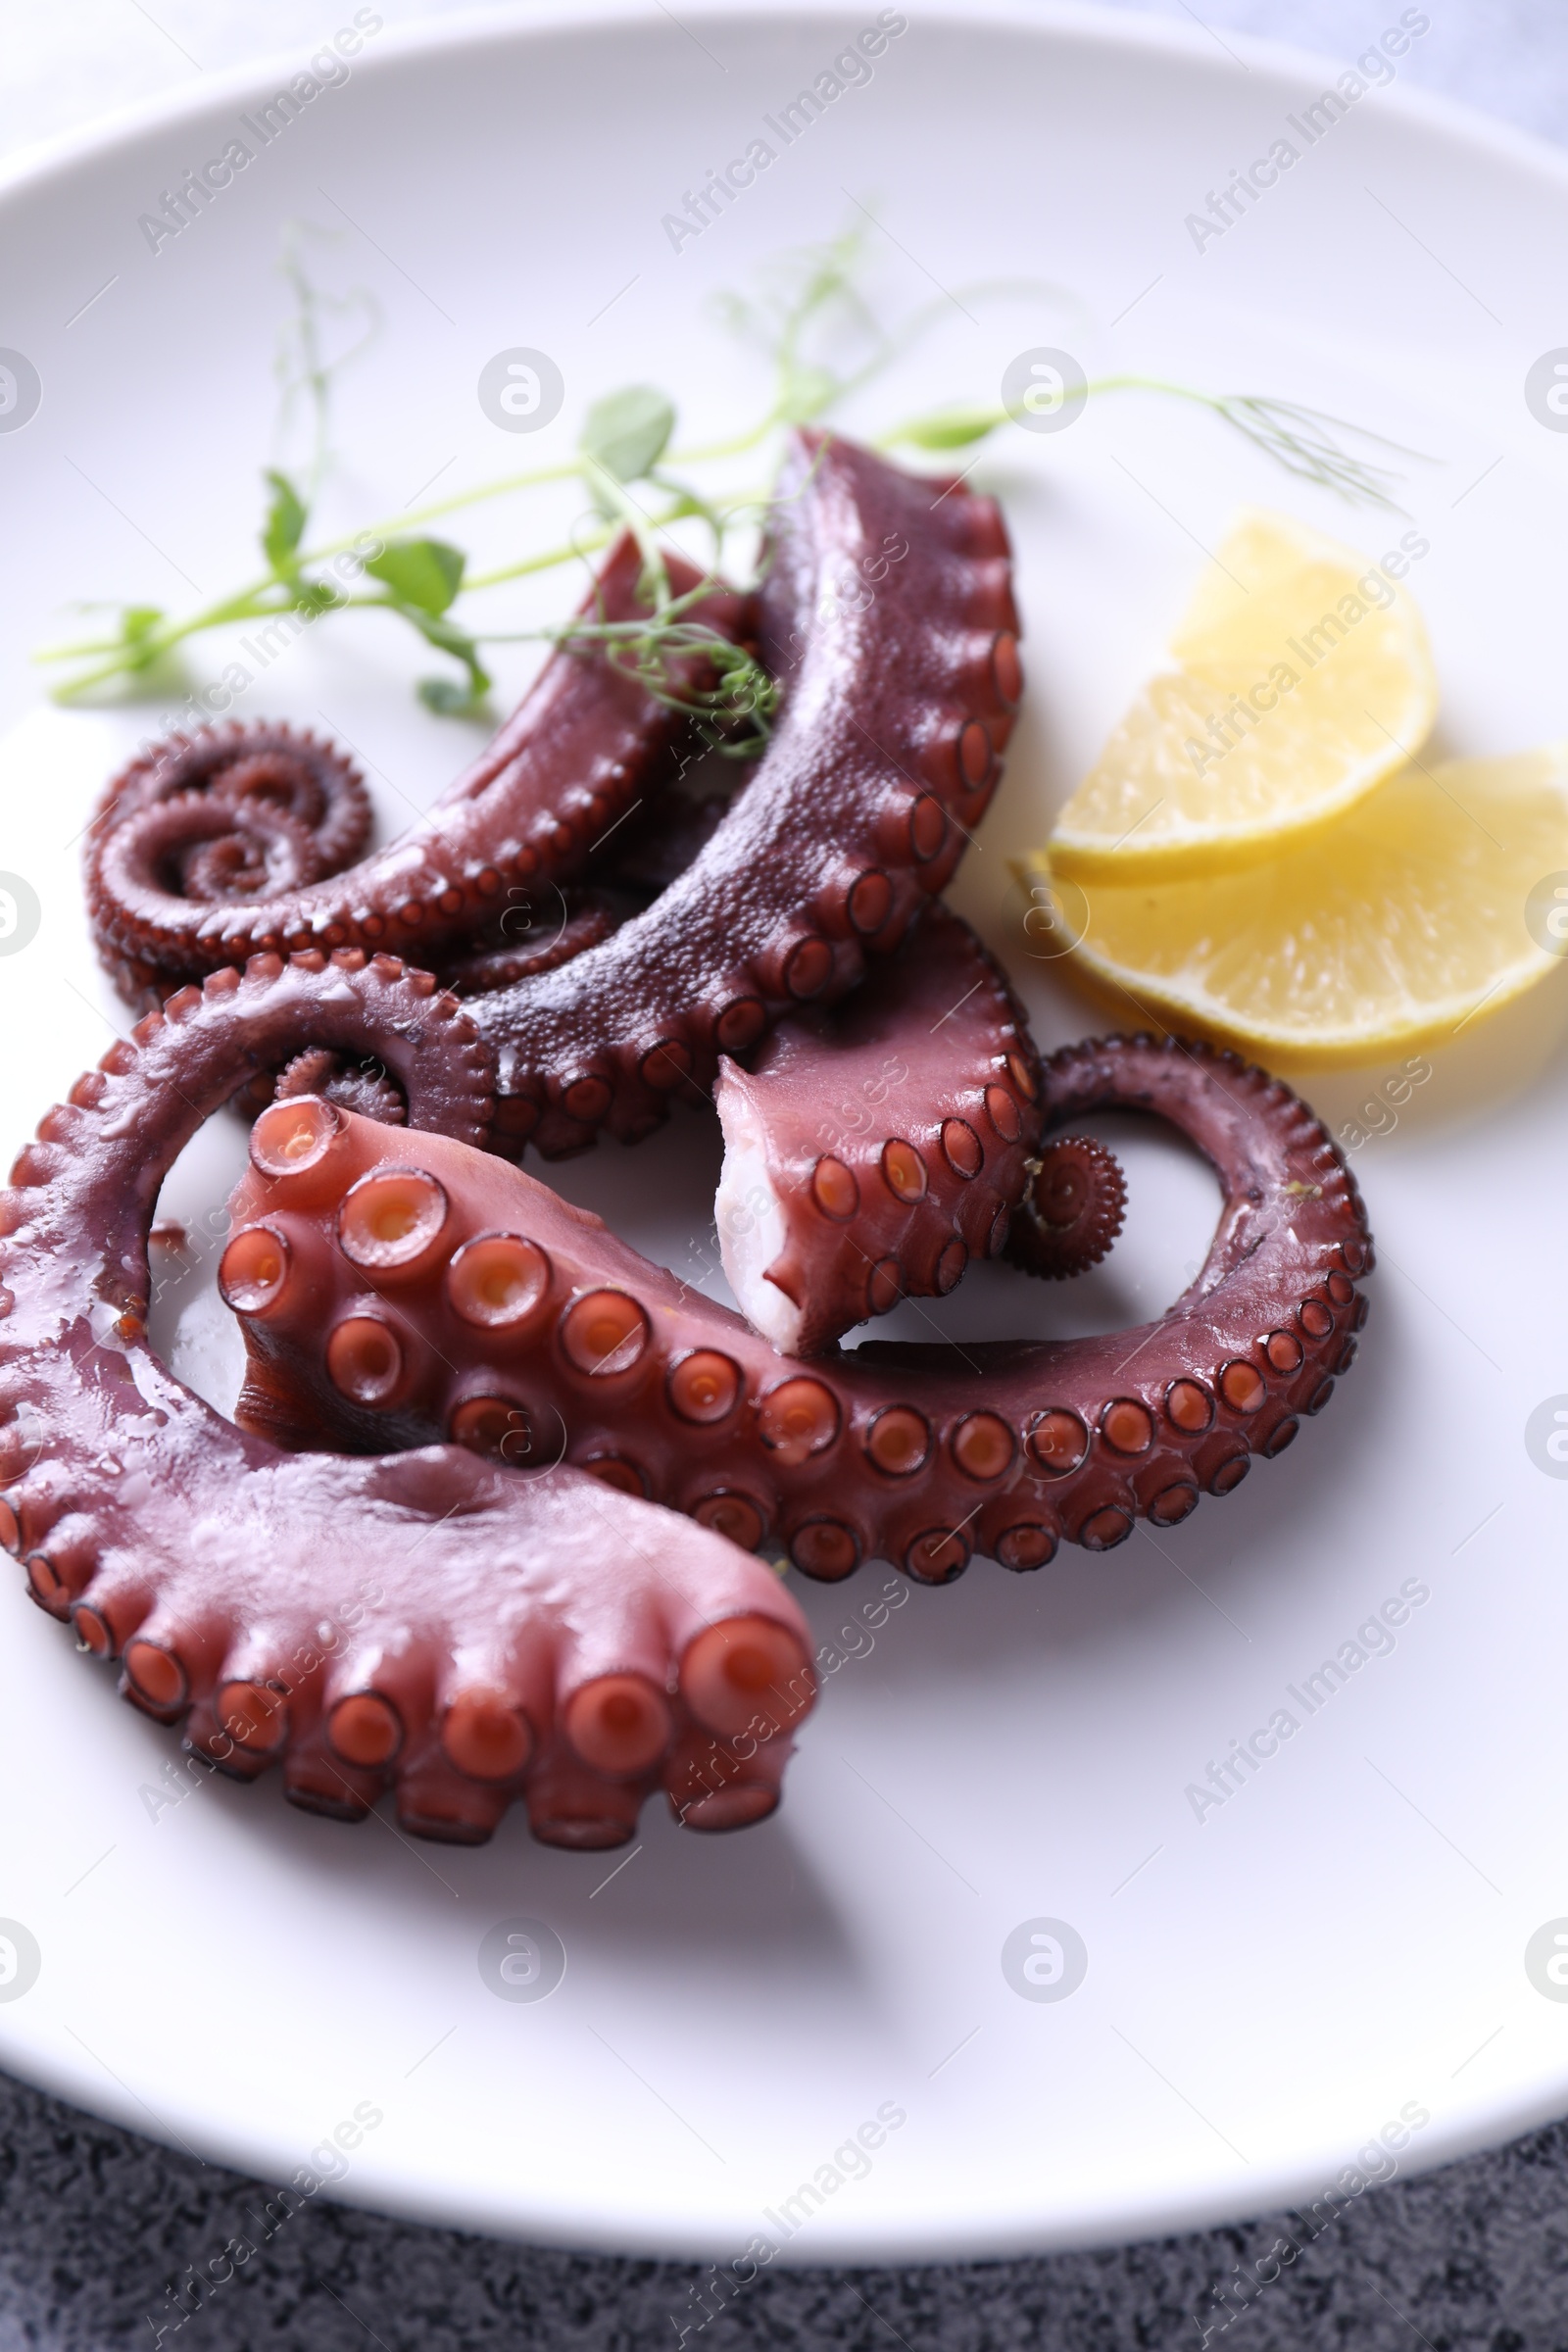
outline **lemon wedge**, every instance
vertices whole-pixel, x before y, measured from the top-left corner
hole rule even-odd
[[[1437,689],[1425,629],[1404,577],[1429,543],[1410,530],[1375,562],[1281,514],[1245,510],[1200,578],[1169,646],[1169,662],[1141,689],[1093,768],[1063,808],[1050,846],[1054,870],[1082,881],[1214,870],[1265,858],[1337,818],[1417,753],[1436,716]]]
[[[1032,906],[1024,926],[1035,954],[1064,953],[1113,995],[1131,1022],[1147,1007],[1273,1063],[1322,1067],[1359,1062],[1395,1049],[1446,1039],[1518,996],[1568,957],[1568,741],[1515,756],[1406,766],[1334,823],[1279,858],[1239,871],[1167,881],[1077,882],[1059,877],[1043,852],[1012,862]]]

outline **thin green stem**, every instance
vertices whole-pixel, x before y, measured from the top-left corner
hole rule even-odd
[[[135,648],[121,647],[117,658],[68,681],[55,690],[55,699],[66,703],[119,675],[144,673],[183,641],[210,628],[243,621],[271,619],[294,609],[299,599],[293,593],[263,603],[258,592],[242,592],[184,620],[171,623],[136,643]],[[72,648],[47,649],[34,657],[40,662],[74,658]]]
[[[755,425],[747,431],[731,438],[687,449],[668,452],[662,462],[664,467],[710,462],[749,452],[765,439],[768,433],[784,420],[781,413],[775,406]]]
[[[669,603],[670,589],[666,567],[656,535],[658,525],[615,475],[590,455],[583,459],[584,478],[588,481],[601,508],[608,508],[631,533],[642,555],[644,582],[655,603],[656,614],[662,614]]]
[[[1160,392],[1214,408],[1221,398],[1194,388],[1126,372],[1090,380],[1085,387],[1085,398],[1113,391],[1139,389]],[[929,413],[923,416],[906,418],[875,437],[872,446],[886,449],[919,437],[932,418]],[[978,404],[973,410],[963,412],[972,425],[972,438],[976,440],[1009,420],[1010,412],[999,403],[990,409]]]
[[[572,542],[556,547],[540,555],[465,579],[463,594],[489,588],[522,576],[552,568],[576,557],[592,553],[607,545],[614,537],[614,525],[605,524],[581,535]]]
[[[517,491],[581,476],[581,460],[573,460],[506,477],[470,489],[393,517],[386,517],[362,527],[352,535],[323,545],[301,559],[304,563],[318,562],[352,549],[358,540],[366,536],[401,535],[408,530],[466,507]]]

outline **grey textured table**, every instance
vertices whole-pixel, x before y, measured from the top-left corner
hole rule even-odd
[[[313,2202],[260,2244],[265,2187],[108,2126],[0,2077],[0,2352],[99,2352],[99,2347],[179,2343],[182,2352],[336,2352],[336,2347],[550,2347],[550,2352],[617,2352],[628,2346],[906,2348],[906,2352],[1058,2352],[1234,2343],[1249,2352],[1568,2352],[1568,2126],[1555,2125],[1503,2150],[1364,2195],[1315,2235],[1294,2215],[1117,2250],[971,2266],[765,2275],[727,2301],[696,2267],[522,2248]],[[7,71],[0,94],[0,153],[155,90],[309,36],[318,26],[312,0],[161,0],[155,18],[135,0],[82,0],[56,12],[0,0]],[[1411,76],[1568,143],[1568,9],[1562,0],[1429,0],[1433,29],[1411,61]],[[1212,39],[1243,29],[1352,56],[1381,23],[1360,0],[1148,0],[1159,13],[1200,22]],[[390,23],[445,13],[437,0],[380,0]],[[198,2295],[189,2282],[217,2255],[232,2274]]]
[[[697,2268],[523,2248],[313,2203],[181,2317],[180,2283],[232,2241],[252,2246],[267,2189],[91,2120],[17,2084],[0,2084],[0,2352],[81,2352],[161,2342],[187,2352],[621,2352],[685,2344],[702,2352],[836,2347],[853,2352],[1115,2352],[1202,2345],[1266,2352],[1561,2352],[1568,2342],[1568,2129],[1557,2125],[1505,2150],[1363,2196],[1290,2263],[1270,2250],[1307,2235],[1291,2216],[1124,2249],[970,2266],[766,2274],[725,2304]]]

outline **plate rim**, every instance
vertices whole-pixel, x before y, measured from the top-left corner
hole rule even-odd
[[[158,130],[177,128],[236,100],[255,99],[287,64],[297,70],[303,42],[106,111],[85,123],[25,145],[0,162],[0,205],[33,191]],[[1094,0],[917,0],[918,24],[971,33],[1007,29],[1040,37],[1070,36],[1109,49],[1181,57],[1223,75],[1227,67],[1213,56],[1212,35],[1140,9],[1096,5]],[[409,57],[592,27],[631,29],[671,21],[660,0],[505,0],[379,29],[373,49],[359,52],[353,70],[378,77],[399,69]],[[1424,85],[1397,79],[1374,93],[1383,108],[1539,174],[1568,194],[1568,152],[1539,134]],[[841,31],[844,15],[824,0],[686,0],[685,13],[706,24],[776,22],[783,27],[816,24]],[[1347,69],[1327,54],[1263,35],[1235,32],[1224,46],[1244,66],[1307,79]]]

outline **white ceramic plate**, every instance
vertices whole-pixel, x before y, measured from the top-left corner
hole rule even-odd
[[[1568,2106],[1568,2009],[1526,1977],[1526,1940],[1568,1909],[1562,1748],[1563,1488],[1526,1454],[1527,1416],[1568,1384],[1563,1336],[1564,994],[1555,986],[1435,1055],[1433,1074],[1356,1156],[1383,1255],[1361,1367],[1293,1452],[1177,1531],[1019,1580],[987,1565],[865,1627],[886,1576],[803,1595],[824,1637],[862,1652],[830,1676],[774,1824],[708,1844],[655,1815],[624,1867],[533,1846],[517,1816],[479,1853],[412,1846],[380,1819],[354,1834],[290,1812],[272,1786],[150,1799],[175,1751],[8,1581],[0,1592],[0,1912],[37,1939],[38,1981],[0,2008],[3,2062],[88,2106],[281,2180],[367,2103],[382,2119],[338,2159],[330,2194],[544,2239],[734,2258],[761,2233],[787,2261],[929,2258],[1125,2238],[1318,2196],[1386,2125],[1408,2171]],[[1566,175],[1548,154],[1394,86],[1361,98],[1226,235],[1198,250],[1184,220],[1330,81],[1326,67],[1248,46],[1243,73],[1203,38],[1065,10],[926,10],[702,237],[672,251],[661,217],[840,53],[858,17],[714,13],[688,0],[680,24],[659,7],[371,37],[345,86],[323,93],[177,238],[151,252],[137,219],[280,84],[255,74],[79,144],[3,194],[0,341],[37,368],[43,405],[0,445],[5,525],[0,864],[38,890],[42,929],[0,966],[8,1151],[122,1020],[89,959],[73,846],[93,791],[158,710],[41,711],[25,657],[79,596],[187,603],[243,576],[271,419],[281,227],[299,215],[343,233],[314,266],[375,290],[385,323],[342,387],[336,503],[347,520],[564,452],[585,399],[629,378],[667,383],[704,438],[756,412],[763,382],[705,307],[777,249],[862,220],[876,295],[891,312],[954,292],[930,340],[846,420],[868,430],[945,398],[988,396],[1018,350],[1065,343],[1088,365],[1307,401],[1425,451],[1401,494],[1431,552],[1418,566],[1453,752],[1516,748],[1559,733],[1568,446],[1525,408],[1525,369],[1557,341]],[[1281,504],[1380,553],[1388,527],[1278,473],[1198,410],[1128,395],[1052,438],[1012,432],[979,459],[1015,530],[1032,690],[1005,789],[955,894],[1008,960],[1049,1045],[1095,1019],[1029,951],[1004,857],[1033,840],[1093,755],[1238,501]],[[413,704],[418,656],[372,621],[321,632],[270,668],[242,708],[330,725],[365,754],[391,831],[467,757],[468,736]],[[943,1310],[956,1334],[1140,1320],[1202,1250],[1213,1188],[1192,1159],[1148,1138],[1128,1144],[1135,1215],[1111,1265],[1068,1301],[982,1273]],[[560,1182],[687,1271],[708,1237],[715,1141],[694,1120],[639,1151],[573,1163]],[[533,441],[498,432],[474,397],[482,364],[519,344],[548,351],[568,386],[562,417]],[[479,1977],[480,1938],[520,1914],[560,1935],[568,1968],[547,2002],[502,2002]],[[1065,2000],[1019,1998],[1001,1964],[1012,1931],[1045,1917],[1077,1931],[1088,1975]],[[1412,1580],[1427,1597],[1313,1715],[1287,1696]],[[1187,1787],[1282,1706],[1301,1728],[1225,1805],[1197,1818]],[[172,1188],[189,1212],[220,1201],[235,1137],[215,1129]],[[448,526],[492,563],[542,526],[508,505]],[[1310,1086],[1337,1126],[1391,1074]],[[966,296],[998,277],[1053,279],[1074,298]],[[846,2146],[876,2116],[903,2118],[864,2162]]]

